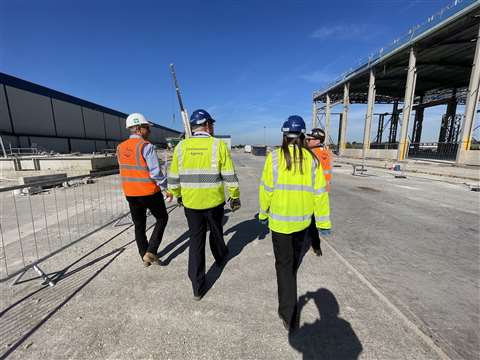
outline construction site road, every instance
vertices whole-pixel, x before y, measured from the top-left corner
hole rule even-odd
[[[57,273],[58,284],[54,287],[42,285],[32,270],[16,286],[1,283],[0,324],[0,358],[25,359],[224,359],[415,359],[476,358],[479,352],[478,259],[478,209],[479,195],[462,186],[419,179],[397,179],[390,172],[369,170],[367,176],[352,176],[350,167],[335,168],[331,196],[334,230],[333,235],[323,243],[323,257],[315,257],[311,251],[305,256],[298,275],[298,291],[301,308],[300,330],[288,335],[277,316],[277,291],[271,235],[256,221],[258,185],[264,158],[241,153],[233,153],[241,187],[242,208],[236,213],[226,213],[224,231],[231,257],[223,269],[218,268],[207,249],[207,279],[209,290],[201,301],[193,301],[191,286],[187,276],[188,234],[183,209],[170,205],[170,220],[158,253],[168,266],[144,268],[137,253],[132,226],[112,227],[100,231],[41,264],[44,270]]]

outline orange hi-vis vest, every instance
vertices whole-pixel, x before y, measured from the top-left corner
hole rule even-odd
[[[131,138],[119,144],[117,148],[117,158],[119,166],[122,185],[125,196],[148,196],[156,193],[161,190],[154,180],[150,178],[149,170],[146,162],[142,154],[143,146],[149,142],[140,138]]]
[[[322,147],[316,147],[311,149],[314,153],[320,162],[323,170],[324,176],[328,184],[330,183],[332,176],[332,163],[330,150],[326,148]]]

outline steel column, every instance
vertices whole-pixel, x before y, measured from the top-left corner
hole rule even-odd
[[[325,126],[325,145],[327,145],[330,143],[329,139],[331,116],[331,100],[329,95],[327,92],[326,96],[325,113],[326,117]]]
[[[317,113],[316,102],[314,99],[312,106],[312,128],[313,128],[317,127]]]
[[[470,148],[474,120],[479,99],[480,68],[480,27],[477,35],[476,46],[474,58],[466,100],[464,121],[461,130],[460,142],[457,153],[456,162],[457,164],[461,164],[465,162],[465,157],[466,153]]]
[[[346,131],[348,119],[349,103],[349,83],[345,83],[344,86],[343,110],[342,115],[342,120],[340,128],[339,145],[339,155],[343,155],[344,151],[346,147]]]
[[[375,76],[374,71],[372,68],[370,72],[368,95],[367,112],[366,112],[364,129],[363,144],[362,158],[365,159],[368,151],[370,147],[370,143],[371,125],[372,120],[375,101],[375,96],[376,92],[375,85]]]
[[[404,160],[408,149],[408,145],[407,136],[409,121],[413,105],[416,81],[417,76],[416,65],[416,56],[415,52],[412,47],[410,50],[408,70],[406,86],[405,90],[404,103],[402,114],[403,115],[397,157],[398,160]]]
[[[398,101],[397,99],[394,103],[390,123],[390,129],[389,134],[388,143],[396,143],[398,125],[399,115],[398,105]]]

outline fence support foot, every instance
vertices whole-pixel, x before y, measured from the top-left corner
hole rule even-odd
[[[34,265],[33,268],[42,278],[44,280],[43,284],[47,284],[52,287],[55,286],[55,282],[51,279],[48,276],[38,265]]]

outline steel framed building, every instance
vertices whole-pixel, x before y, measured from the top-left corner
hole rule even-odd
[[[0,135],[6,148],[13,147],[27,148],[36,146],[43,150],[64,153],[79,152],[84,153],[101,152],[107,149],[114,149],[122,141],[128,137],[128,132],[125,128],[125,121],[127,114],[60,92],[2,73],[0,73]],[[181,132],[156,124],[152,127],[151,142],[161,145],[166,144],[166,138],[178,136]]]
[[[409,157],[432,157],[449,160],[455,160],[457,164],[471,164],[480,165],[480,151],[471,151],[472,135],[479,97],[480,67],[480,44],[479,40],[480,0],[456,0],[426,20],[427,21],[410,29],[406,35],[397,39],[386,48],[381,49],[361,62],[357,68],[350,70],[324,89],[313,94],[313,126],[317,126],[319,119],[325,119],[325,129],[329,134],[333,106],[342,104],[343,108],[340,114],[338,146],[339,155],[358,157],[383,158],[403,160]],[[347,148],[346,134],[350,104],[367,104],[362,149]],[[426,148],[421,142],[424,109],[438,105],[447,105],[446,113],[443,117],[438,142]],[[374,114],[375,103],[393,104],[392,113]],[[371,130],[374,116],[378,116],[378,128],[373,140]],[[383,141],[383,133],[387,120],[390,125],[388,141]],[[465,105],[463,114],[456,114],[458,104]]]

